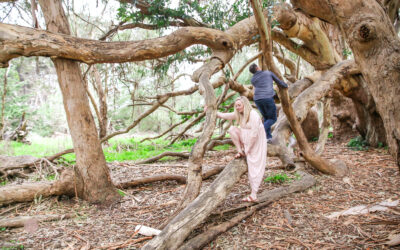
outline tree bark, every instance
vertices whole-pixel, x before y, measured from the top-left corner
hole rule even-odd
[[[109,202],[120,198],[120,197],[111,180],[102,149],[97,134],[93,117],[90,111],[89,105],[84,86],[82,75],[78,63],[64,59],[53,59],[63,97],[64,106],[76,155],[75,179],[77,194],[80,198],[93,202]],[[62,7],[61,1],[40,0],[39,2],[45,18],[48,31],[69,34],[69,24]]]
[[[302,123],[301,124],[302,129],[308,141],[310,141],[316,138],[319,138],[320,134],[319,125],[319,121],[317,112],[313,109],[315,108],[311,108],[308,113],[306,117]]]

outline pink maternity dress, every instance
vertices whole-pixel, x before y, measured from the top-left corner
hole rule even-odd
[[[258,190],[264,175],[266,165],[267,155],[267,143],[265,131],[264,126],[258,113],[254,109],[250,112],[249,121],[244,125],[239,127],[240,133],[240,140],[243,144],[247,162],[248,166],[248,174],[250,187],[256,194]],[[223,119],[230,120],[236,119],[234,113],[222,113],[218,112],[218,116]]]

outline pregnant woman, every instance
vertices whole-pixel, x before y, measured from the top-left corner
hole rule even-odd
[[[243,96],[241,96],[236,99],[234,106],[234,113],[223,113],[217,112],[217,117],[228,120],[236,120],[238,127],[232,126],[228,131],[234,144],[237,149],[237,153],[234,158],[246,157],[248,168],[248,174],[251,191],[250,195],[242,200],[246,202],[257,202],[257,193],[265,172],[267,153],[267,144],[264,126],[259,115],[252,107],[248,99]]]

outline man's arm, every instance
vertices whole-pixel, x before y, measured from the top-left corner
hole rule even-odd
[[[288,85],[277,77],[272,71],[271,74],[271,75],[273,79],[279,86],[284,88],[288,88]]]

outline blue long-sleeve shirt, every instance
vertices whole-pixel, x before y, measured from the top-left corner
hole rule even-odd
[[[277,77],[273,72],[269,71],[262,71],[260,70],[255,73],[254,74],[251,80],[252,85],[255,87],[254,95],[253,99],[256,100],[268,98],[272,98],[275,94],[275,92],[273,88],[273,81],[274,81],[281,86],[287,89],[288,85]]]

